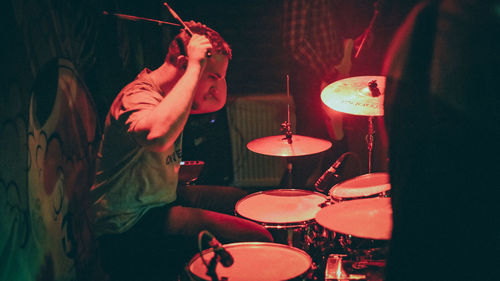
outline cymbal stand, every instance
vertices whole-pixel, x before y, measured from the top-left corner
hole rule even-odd
[[[285,136],[285,138],[282,138],[287,140],[288,144],[292,144],[292,134],[290,128],[290,123],[287,121],[286,121],[281,124],[281,131]],[[291,157],[287,157],[287,161],[288,179],[288,183],[290,189],[292,186],[292,172],[293,164],[291,161]]]
[[[372,154],[374,142],[374,136],[375,132],[374,128],[374,124],[373,119],[374,121],[374,116],[369,116],[368,121],[368,133],[366,136],[367,145],[368,151],[368,173],[371,173],[372,167]]]
[[[368,155],[369,159],[368,164],[368,173],[371,173],[372,167],[372,154],[374,142],[374,136],[375,132],[374,125],[374,116],[369,116],[368,121],[368,133],[366,137],[366,139],[368,146]],[[372,97],[378,97],[382,94],[381,93],[378,87],[376,80],[371,80],[368,84],[369,89]]]
[[[289,83],[289,76],[287,73],[286,77],[287,101],[287,120],[281,124],[281,133],[283,133],[284,134],[288,144],[293,144],[292,135],[290,117],[290,104]],[[293,164],[291,161],[290,157],[287,157],[288,182],[289,188],[293,187],[292,182],[292,172]]]

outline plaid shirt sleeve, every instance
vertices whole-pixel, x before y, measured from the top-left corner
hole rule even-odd
[[[294,60],[303,65],[307,66],[324,80],[330,80],[337,72],[334,67],[342,58],[343,48],[342,38],[335,31],[335,24],[327,0],[284,0],[283,31],[283,42],[285,49],[289,50]]]

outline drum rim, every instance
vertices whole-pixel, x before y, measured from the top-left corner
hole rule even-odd
[[[325,198],[326,200],[328,197],[328,196],[322,193],[316,191],[301,189],[293,188],[295,189],[289,188],[279,188],[277,189],[272,189],[254,192],[247,195],[239,200],[238,201],[236,205],[237,206],[239,202],[244,200],[244,199],[252,197],[258,195],[275,191],[286,191],[284,192],[291,191],[295,191],[293,192],[301,191],[307,193],[320,195],[320,196]]]
[[[274,191],[286,191],[284,192],[292,191],[296,192],[297,191],[304,191],[305,193],[318,195],[324,199],[324,203],[329,201],[328,195],[315,191],[299,189],[292,189],[281,188],[277,189],[273,189],[255,192],[247,195],[236,202],[235,207],[235,212],[237,216],[256,222],[262,225],[267,228],[279,229],[281,228],[285,229],[296,228],[301,228],[305,227],[314,223],[315,221],[314,217],[310,219],[301,221],[295,221],[279,223],[280,222],[272,222],[257,220],[243,215],[238,212],[238,206],[244,201],[250,198],[267,193]]]
[[[340,230],[332,228],[331,226],[327,226],[323,223],[318,220],[319,214],[326,213],[328,208],[332,209],[333,208],[337,208],[340,206],[345,206],[344,203],[351,204],[346,202],[357,202],[355,203],[371,201],[376,202],[374,201],[382,200],[379,202],[387,201],[391,205],[391,199],[387,197],[375,197],[373,198],[365,198],[345,201],[325,207],[320,210],[315,218],[316,223],[326,229],[340,235],[350,236],[354,237],[358,239],[372,240],[383,241],[389,241],[392,236],[392,231],[393,230],[389,231],[389,236],[376,236],[378,237],[371,236],[367,236],[361,235],[357,233],[353,234],[354,233],[348,233],[344,230]],[[392,220],[391,222],[391,228],[393,228]]]
[[[312,257],[308,253],[301,249],[291,246],[277,243],[269,242],[237,242],[233,243],[223,244],[224,249],[228,249],[244,245],[273,247],[276,248],[276,247],[294,251],[299,253],[306,257],[308,262],[308,265],[306,269],[294,278],[298,277],[303,276],[308,273],[313,265]],[[213,252],[213,248],[209,248],[202,251],[201,253],[199,252],[192,257],[188,263],[186,267],[189,273],[195,275],[199,278],[205,280],[203,276],[199,276],[198,274],[194,273],[191,268],[194,262],[202,257],[200,256],[208,253]]]

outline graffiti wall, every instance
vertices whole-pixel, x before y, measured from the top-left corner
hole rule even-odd
[[[2,25],[3,50],[0,90],[0,280],[92,280],[99,271],[93,257],[91,232],[85,211],[88,203],[88,190],[93,181],[95,156],[100,136],[99,120],[95,104],[79,72],[89,68],[92,61],[87,48],[94,45],[91,21],[68,11],[82,7],[66,5],[61,1],[9,1],[5,6],[7,24]]]
[[[99,138],[99,131],[95,106],[85,86],[80,79],[72,63],[63,59],[54,59],[40,70],[35,81],[29,104],[27,118],[22,114],[15,114],[13,119],[6,116],[1,127],[1,144],[2,150],[0,184],[2,195],[0,203],[2,218],[0,236],[2,257],[1,280],[72,280],[85,278],[90,266],[93,244],[85,210],[88,203],[88,191],[93,181],[95,157]]]

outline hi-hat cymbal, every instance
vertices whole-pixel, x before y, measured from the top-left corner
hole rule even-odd
[[[357,76],[339,80],[327,86],[322,90],[321,95],[322,102],[330,108],[337,111],[354,115],[369,116],[384,116],[383,105],[383,100],[386,80],[384,76]],[[379,92],[371,92],[369,85],[372,81],[375,81]]]
[[[261,138],[250,141],[247,145],[248,150],[261,154],[273,156],[289,157],[294,156],[300,156],[314,154],[324,151],[330,148],[332,144],[326,140],[310,137],[298,135],[292,135],[290,144],[283,134]]]
[[[390,198],[370,198],[368,199],[359,199],[350,201],[346,201],[328,206],[320,210],[316,215],[315,220],[322,226],[333,231],[362,238],[382,240],[388,240],[391,238],[392,226],[392,210]]]

